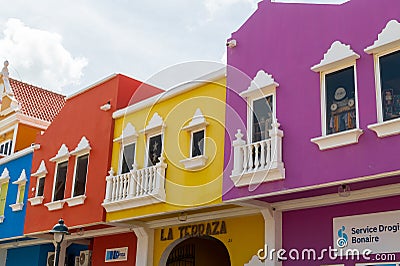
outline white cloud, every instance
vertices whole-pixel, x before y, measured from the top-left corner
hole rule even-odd
[[[204,4],[209,14],[209,19],[212,20],[218,12],[232,5],[239,4],[237,3],[242,3],[249,4],[252,8],[256,8],[256,3],[260,1],[261,0],[204,0]]]
[[[0,58],[7,59],[10,63],[9,69],[11,77],[39,86],[41,86],[51,90],[60,91],[68,85],[79,84],[81,78],[83,74],[82,70],[88,63],[87,59],[83,57],[73,57],[69,51],[62,45],[62,36],[58,34],[26,26],[23,22],[18,19],[10,18],[4,25],[3,35],[0,39]]]
[[[273,2],[290,3],[297,3],[314,4],[341,4],[349,1],[351,0],[270,0]]]

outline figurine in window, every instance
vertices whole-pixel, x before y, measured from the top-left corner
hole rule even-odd
[[[383,101],[384,113],[384,120],[391,119],[393,116],[393,90],[389,89],[384,91]]]
[[[329,126],[330,132],[327,133],[335,133],[343,131],[350,129],[355,128],[356,117],[355,112],[355,102],[354,98],[349,98],[346,91],[344,87],[340,87],[336,89],[333,99],[330,108],[331,113]]]

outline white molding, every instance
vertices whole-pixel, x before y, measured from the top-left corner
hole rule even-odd
[[[0,215],[0,223],[3,223],[5,218],[5,216],[4,215]]]
[[[40,177],[44,176],[48,173],[47,169],[45,165],[45,161],[43,160],[42,160],[37,170],[35,171],[37,172],[32,173],[31,176],[36,177]]]
[[[25,169],[23,169],[19,177],[16,181],[12,182],[12,184],[18,185],[22,185],[26,184],[27,180]]]
[[[80,156],[81,155],[89,153],[91,149],[91,147],[88,140],[85,136],[83,136],[77,146],[74,150],[70,152],[70,155]]]
[[[263,70],[259,70],[256,75],[254,79],[252,80],[248,89],[240,93],[240,97],[247,98],[253,95],[258,93],[258,91],[263,89],[268,88],[274,89],[279,86],[279,85],[270,74],[267,73]]]
[[[140,227],[138,228],[133,228],[133,230],[137,238],[137,243],[136,254],[140,254],[140,256],[136,256],[136,264],[134,265],[153,265],[154,243],[154,231],[155,230],[146,228]]]
[[[70,154],[66,145],[64,144],[63,143],[55,156],[48,160],[52,162],[56,162],[67,161],[70,156]]]
[[[148,134],[152,134],[156,132],[160,132],[161,131],[166,127],[162,118],[157,112],[155,112],[145,128],[139,132],[141,133]]]
[[[122,132],[120,136],[114,139],[113,142],[134,142],[137,140],[138,134],[135,127],[129,122],[128,122]]]
[[[0,185],[2,185],[4,183],[8,183],[10,179],[9,171],[8,170],[6,166],[3,170],[3,171],[0,177]]]
[[[181,160],[180,159],[180,163],[181,163],[184,165],[185,169],[191,170],[195,170],[201,168],[202,168],[205,166],[208,159],[208,157],[204,155],[200,155],[200,156],[193,157]]]
[[[352,62],[361,57],[351,49],[350,45],[345,45],[339,41],[335,41],[324,55],[324,56],[320,63],[311,67],[311,70],[315,72],[321,72],[336,68],[342,65],[348,64],[348,63]]]
[[[6,157],[0,159],[0,165],[2,165],[11,161],[17,159],[26,155],[33,152],[34,150],[38,149],[39,145],[33,145],[35,146],[28,147],[13,154]]]
[[[23,209],[24,203],[16,203],[14,204],[9,205],[9,208],[10,206],[13,212],[20,211]]]
[[[108,81],[114,78],[119,74],[115,73],[114,73],[98,81],[93,84],[89,85],[89,86],[82,89],[70,95],[65,98],[66,101],[83,93],[90,90],[91,89],[100,85],[107,82]]]
[[[364,49],[365,52],[369,54],[378,53],[382,51],[387,50],[400,45],[400,24],[398,21],[394,20],[390,20],[382,31],[378,34],[378,38],[374,41],[373,45],[370,46]]]
[[[341,132],[324,136],[313,138],[312,137],[311,142],[317,144],[320,150],[325,150],[344,146],[352,144],[358,143],[359,137],[363,134],[363,130],[359,129],[360,128],[356,128],[354,129],[348,130]]]
[[[67,203],[69,207],[80,205],[84,204],[85,198],[86,200],[86,195],[80,195],[78,196],[77,196],[66,199],[65,200]]]
[[[33,117],[25,115],[21,113],[16,113],[16,117],[20,122],[22,124],[38,128],[44,130],[46,130],[51,123],[52,122],[50,122]]]
[[[377,135],[377,136],[381,138],[394,135],[400,134],[400,118],[398,118],[396,119],[390,120],[379,123],[368,125],[368,127],[369,129],[374,131]]]
[[[49,211],[57,210],[62,209],[65,202],[65,200],[57,200],[59,201],[54,201],[46,203],[43,205],[47,207]]]
[[[112,212],[124,210],[143,206],[151,205],[159,203],[162,203],[166,201],[166,196],[160,190],[160,193],[156,194],[149,194],[139,197],[138,197],[122,200],[111,202],[106,202],[108,203],[103,202],[101,205],[105,208],[106,212]]]
[[[37,197],[29,198],[28,199],[29,203],[30,201],[31,206],[39,205],[43,203],[44,197],[45,196],[35,196]]]
[[[139,102],[131,105],[123,109],[118,110],[113,113],[113,118],[116,119],[135,112],[145,108],[153,105],[156,103],[162,102],[176,96],[192,90],[197,88],[200,86],[216,81],[225,77],[226,71],[226,67],[223,68],[203,76],[186,82],[170,89],[164,92]]]
[[[270,205],[277,210],[284,211],[289,211],[310,208],[327,206],[352,202],[361,201],[380,198],[393,196],[400,195],[400,187],[396,184],[392,185],[388,185],[358,190],[351,191],[350,196],[346,197],[341,197],[336,193],[319,196],[290,200],[273,203]],[[347,183],[351,186],[348,181],[342,181]]]
[[[234,183],[235,187],[241,187],[251,185],[260,185],[261,183],[270,182],[281,180],[285,180],[285,169],[283,165],[283,163],[281,163],[275,168],[259,170],[255,170],[255,171],[245,173],[238,175],[231,175],[230,177],[231,179]]]
[[[196,131],[203,128],[207,127],[209,124],[206,120],[200,108],[197,108],[194,114],[192,119],[187,126],[183,127],[182,130],[191,131]]]

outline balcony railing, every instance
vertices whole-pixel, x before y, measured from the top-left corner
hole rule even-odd
[[[280,124],[276,121],[272,125],[272,129],[268,131],[270,138],[254,143],[246,143],[246,141],[242,139],[243,135],[239,129],[235,136],[236,138],[232,144],[234,152],[234,166],[231,177],[237,187],[249,185],[258,185],[265,182],[280,180],[285,178],[285,172],[284,165],[282,161],[282,143],[283,131],[279,129]]]
[[[146,168],[138,169],[136,165],[133,165],[133,169],[127,173],[115,175],[113,169],[109,170],[109,174],[106,178],[106,194],[105,199],[102,205],[109,212],[126,209],[147,205],[159,202],[165,202],[166,197],[164,183],[165,185],[165,170],[167,166],[164,162],[164,158],[160,156],[160,162],[155,165]]]

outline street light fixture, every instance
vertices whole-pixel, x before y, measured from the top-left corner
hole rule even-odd
[[[69,234],[68,229],[68,227],[64,224],[64,220],[61,218],[56,225],[55,224],[53,228],[50,232],[51,235],[52,233],[54,237],[54,241],[57,243],[56,248],[54,264],[56,266],[58,266],[59,263],[60,249],[61,244],[64,239],[65,234]]]

